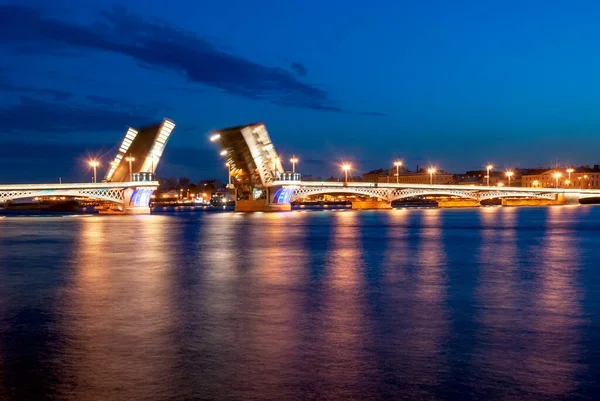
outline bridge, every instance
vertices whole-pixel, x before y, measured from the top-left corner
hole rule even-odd
[[[39,184],[24,184],[0,185],[0,205],[7,204],[20,200],[43,198],[57,198],[67,197],[76,199],[95,200],[103,203],[104,207],[100,208],[100,213],[111,214],[150,214],[149,204],[153,193],[157,188],[159,183],[155,179],[154,175],[167,142],[176,124],[170,119],[163,119],[160,123],[140,129],[128,128],[117,154],[111,163],[103,182],[81,183]],[[98,165],[94,162],[94,168]]]
[[[579,204],[579,199],[592,198],[600,198],[600,190],[563,188],[537,188],[419,184],[351,182],[325,182],[303,181],[296,172],[285,172],[283,168],[264,124],[259,122],[250,124],[213,131],[210,140],[220,146],[220,154],[225,158],[230,174],[230,189],[236,191],[236,211],[277,211],[290,210],[292,202],[316,195],[353,195],[359,198],[351,202],[354,209],[389,209],[394,201],[411,198],[427,198],[435,200],[439,207],[469,207],[480,206],[482,201],[500,199],[503,206]]]

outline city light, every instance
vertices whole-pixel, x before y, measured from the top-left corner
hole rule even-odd
[[[497,186],[499,187],[503,187],[504,185],[504,183],[502,182],[498,182]]]
[[[490,186],[490,172],[493,168],[493,166],[492,164],[488,164],[486,167],[487,171],[487,186]]]
[[[221,138],[220,134],[215,134],[210,137],[210,141],[213,142]]]
[[[294,155],[290,160],[290,161],[292,164],[292,172],[295,173],[295,166],[297,162],[298,164],[298,160]]]
[[[94,173],[93,178],[93,183],[96,183],[97,181],[97,167],[100,165],[99,161],[95,160],[91,160],[90,159],[89,164],[93,169]]]
[[[554,171],[553,176],[555,179],[555,187],[558,188],[559,186],[559,178],[563,175],[559,172],[555,172]]]
[[[538,180],[534,180],[532,183],[533,188],[534,187],[538,187],[539,186],[539,182]]]
[[[514,172],[512,171],[507,171],[505,174],[507,178],[508,182],[508,186],[510,187],[511,183],[511,179],[514,175]]]
[[[430,175],[430,185],[433,185],[433,176],[436,172],[436,169],[434,168],[430,168],[427,170]]]
[[[352,166],[350,164],[346,163],[341,166],[342,169],[345,173],[345,183],[348,183],[348,173],[352,168]]]
[[[126,157],[126,161],[130,162],[129,163],[130,183],[131,182],[133,181],[132,165],[132,162],[135,161],[135,158],[130,155],[131,156]]]
[[[568,174],[568,180],[571,181],[571,173],[575,172],[574,171],[574,169],[570,167],[569,168],[568,167],[566,171]]]
[[[396,182],[398,185],[399,181],[399,169],[401,165],[402,167],[402,161],[398,161],[400,160],[394,162],[394,166],[396,167]]]
[[[223,156],[227,154],[228,153],[227,150],[224,150],[220,152],[220,155]]]

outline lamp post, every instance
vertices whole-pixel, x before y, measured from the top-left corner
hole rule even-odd
[[[436,172],[436,169],[434,168],[430,168],[427,170],[430,176],[430,185],[433,185],[433,176]]]
[[[493,168],[493,165],[489,164],[486,166],[487,172],[487,186],[490,186],[490,172]]]
[[[231,164],[229,162],[225,163],[225,164],[228,169],[228,187],[231,187]]]
[[[131,182],[133,182],[132,164],[133,161],[135,161],[135,158],[130,155],[131,156],[126,157],[126,161],[130,162],[129,163],[130,183]]]
[[[565,171],[568,173],[568,179],[570,182],[571,178],[571,173],[575,172],[574,171],[574,169],[570,167]]]
[[[394,165],[396,168],[396,182],[398,185],[399,181],[399,169],[402,165],[402,162],[400,161],[396,161],[395,160]]]
[[[298,164],[298,160],[294,155],[290,160],[290,161],[292,164],[292,172],[295,173],[295,166],[297,162]]]
[[[511,185],[511,179],[514,175],[514,172],[512,171],[508,171],[505,173],[508,180],[508,187],[512,186]]]
[[[553,175],[553,176],[555,179],[555,188],[558,188],[559,186],[559,178],[563,175],[559,172],[555,172]]]
[[[89,164],[93,169],[94,174],[93,177],[93,183],[96,183],[97,181],[97,167],[99,166],[99,162],[96,160],[91,160],[89,163]]]
[[[345,173],[345,182],[347,185],[348,181],[348,173],[351,169],[352,168],[350,164],[343,164],[342,167],[342,169]]]

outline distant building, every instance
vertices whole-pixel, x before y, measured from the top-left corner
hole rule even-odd
[[[429,184],[431,178],[429,173],[425,169],[421,169],[417,172],[411,172],[402,166],[399,170],[399,174],[396,178],[396,168],[392,168],[388,170],[380,169],[367,172],[363,174],[362,178],[364,182],[385,183],[391,183],[420,184]],[[453,174],[442,171],[438,171],[433,176],[433,184],[449,184],[453,182]]]
[[[548,169],[544,168],[540,169],[531,169],[522,175],[522,187],[530,187],[551,188],[556,187],[558,178],[558,187],[590,189],[600,189],[600,165],[594,165],[591,169],[590,166],[584,166],[573,168],[570,175],[567,168],[562,168]],[[557,178],[554,174],[560,174]]]

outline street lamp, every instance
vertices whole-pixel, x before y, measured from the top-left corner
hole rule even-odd
[[[436,169],[434,168],[430,168],[427,170],[430,175],[430,185],[433,185],[433,176],[436,172]]]
[[[487,186],[490,186],[490,172],[493,168],[493,165],[489,164],[486,166],[487,172]]]
[[[511,183],[511,179],[514,175],[514,172],[512,171],[507,171],[505,174],[508,180],[508,187],[510,187]]]
[[[231,164],[228,162],[224,164],[228,167],[228,187],[231,187]]]
[[[568,174],[568,179],[570,182],[571,178],[571,173],[575,172],[574,171],[574,169],[570,167],[570,169],[569,167],[566,171]]]
[[[532,183],[533,188],[534,187],[538,187],[539,186],[539,182],[538,180],[534,180]]]
[[[563,175],[559,172],[555,172],[553,175],[553,176],[555,179],[555,187],[558,188],[559,186],[559,178]]]
[[[126,157],[126,161],[130,162],[129,163],[130,181],[131,182],[133,182],[132,167],[132,162],[135,161],[135,158],[130,155],[131,156]]]
[[[290,161],[292,164],[292,172],[295,173],[295,166],[297,162],[298,164],[298,160],[294,155],[290,160]]]
[[[342,169],[345,173],[345,182],[347,185],[348,181],[348,173],[351,169],[353,167],[349,164],[343,164],[342,167]]]
[[[397,185],[399,182],[399,169],[401,165],[402,167],[402,162],[400,161],[396,161],[395,160],[394,165],[396,168],[396,177]]]
[[[568,179],[564,181],[564,183],[566,187],[570,186],[571,182],[572,181]]]
[[[95,184],[97,181],[97,167],[99,166],[99,162],[96,160],[91,160],[89,163],[89,164],[93,169],[94,172],[93,181]]]

